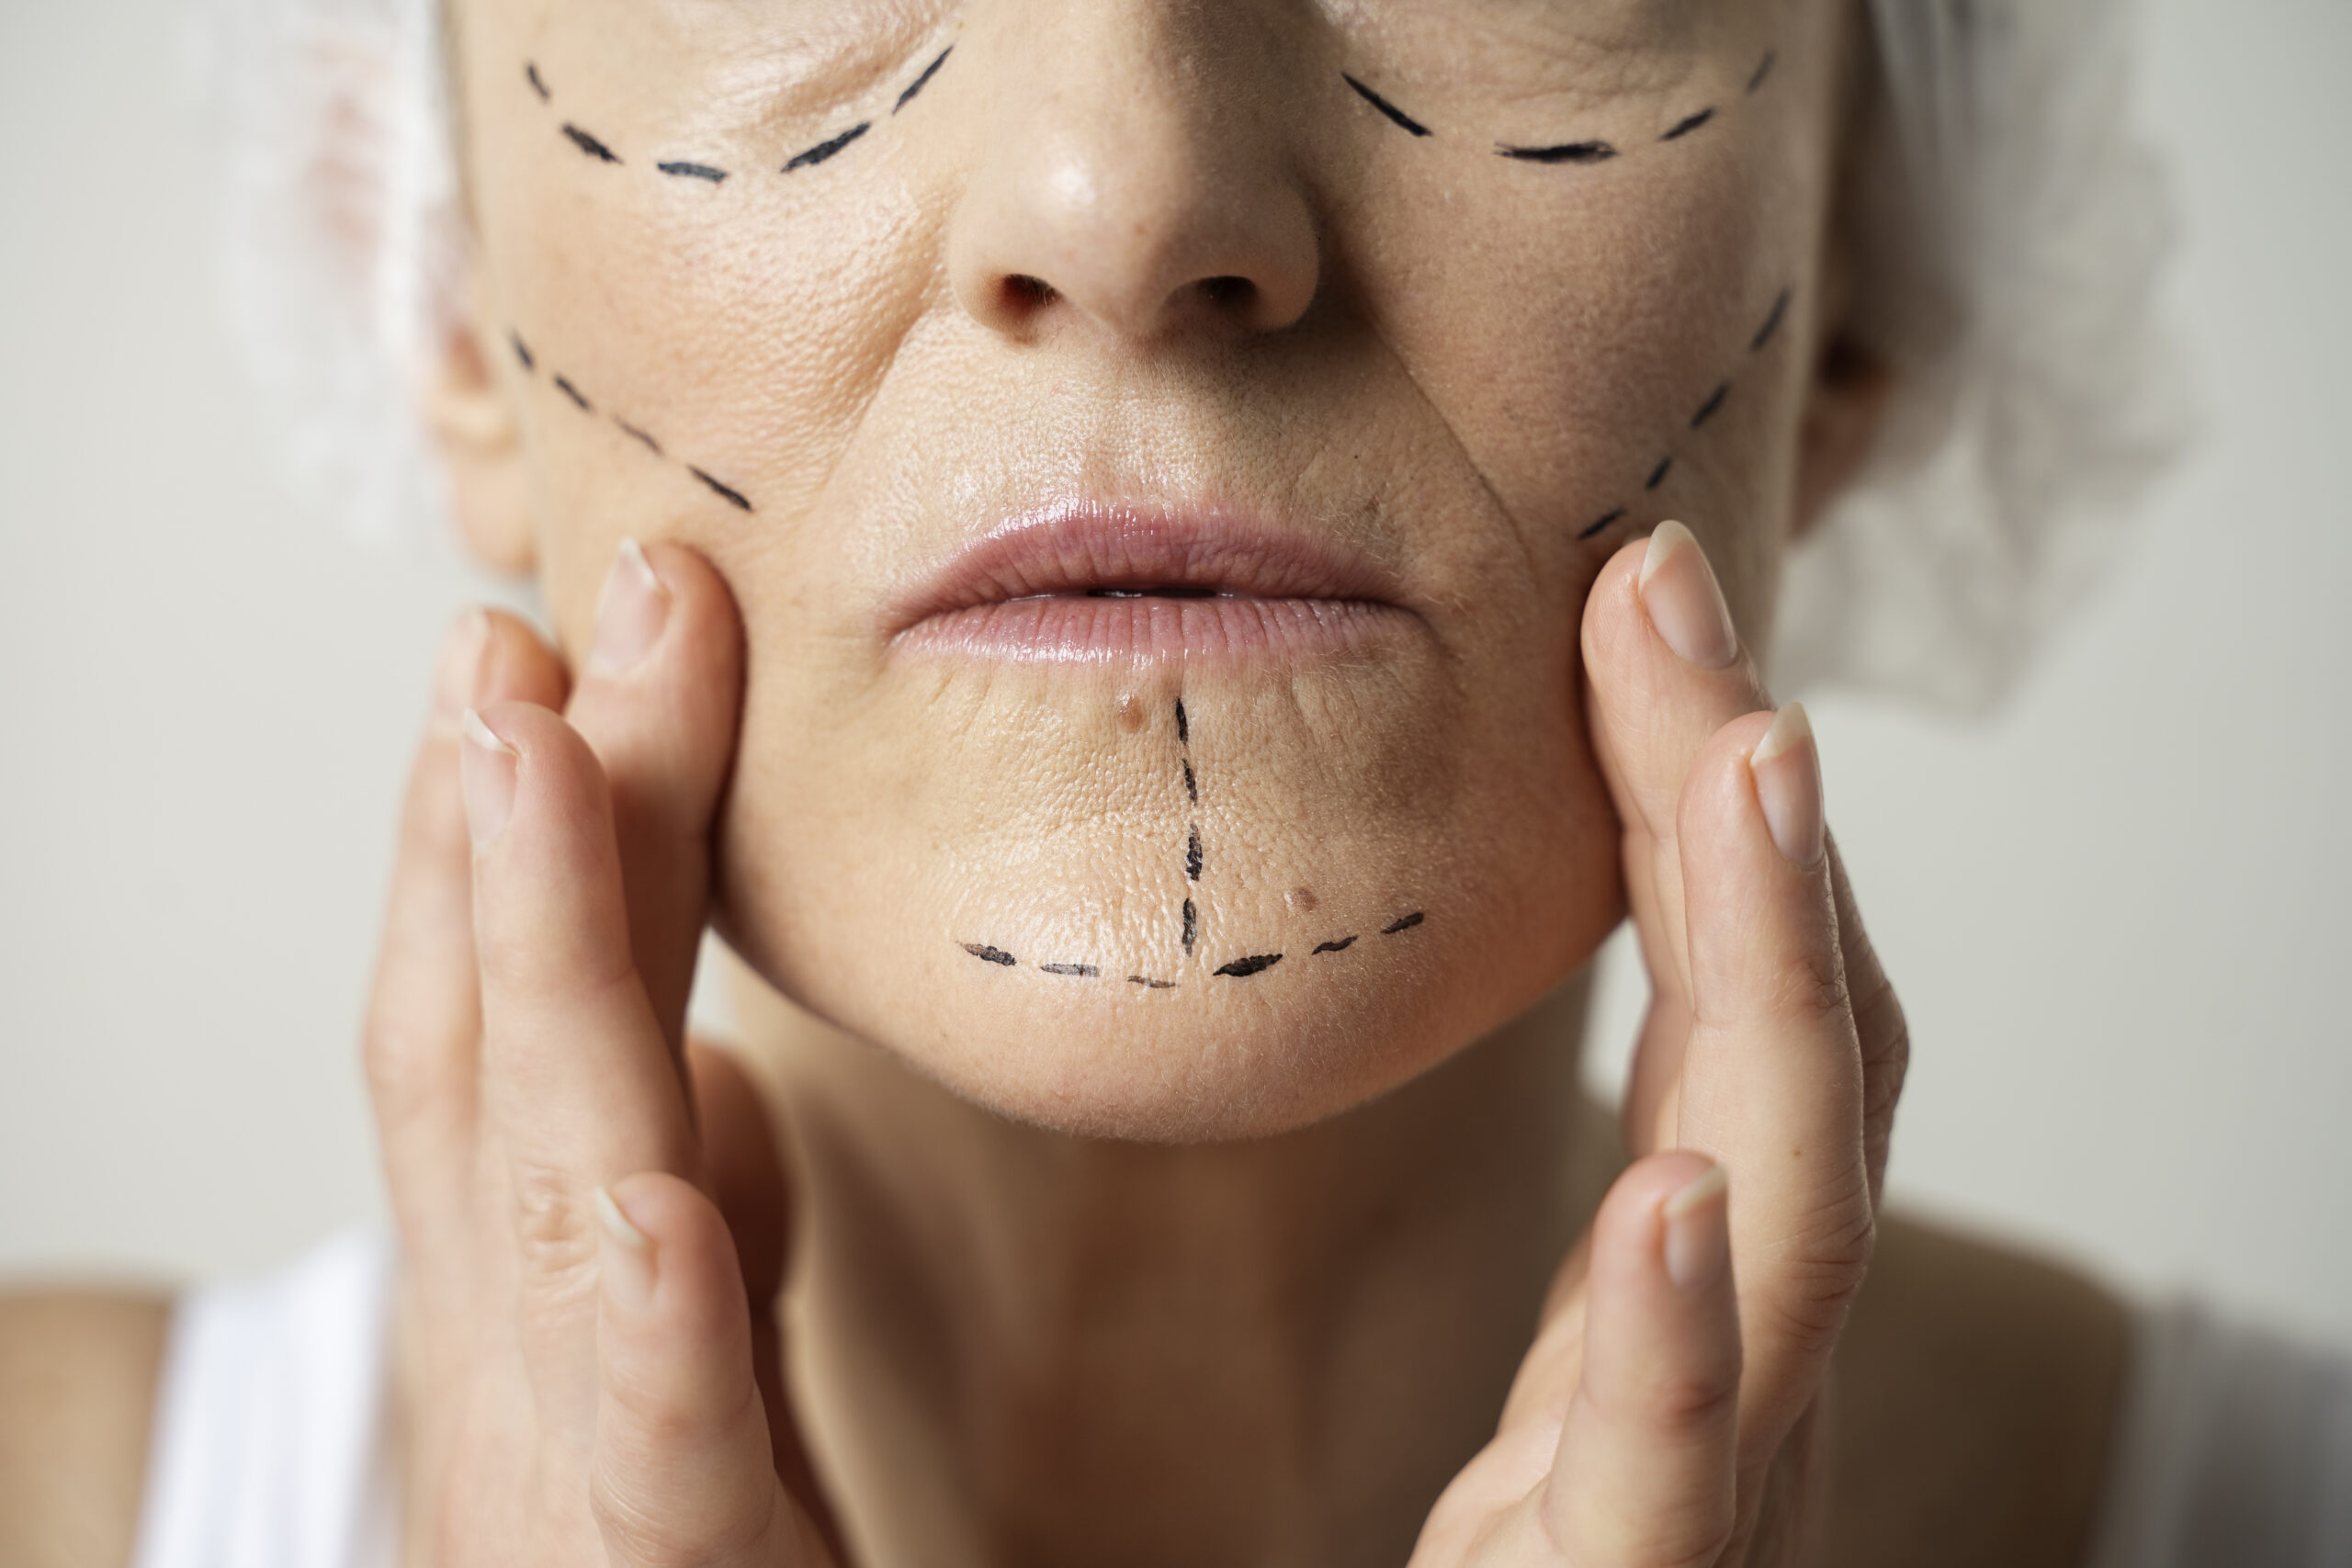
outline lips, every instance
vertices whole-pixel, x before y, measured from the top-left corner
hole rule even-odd
[[[1012,661],[1205,660],[1345,653],[1409,620],[1392,579],[1360,552],[1339,543],[1269,527],[1235,513],[1129,504],[1070,503],[1014,519],[950,559],[901,604],[891,627],[900,647]]]

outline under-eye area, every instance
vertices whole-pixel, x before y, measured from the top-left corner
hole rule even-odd
[[[599,138],[573,124],[566,123],[561,128],[561,133],[583,153],[602,163],[615,164],[621,164],[624,160]]]
[[[868,118],[789,156],[782,165],[782,173],[790,174],[827,164],[876,128],[875,120]],[[583,155],[604,164],[626,167],[628,161],[605,136],[568,118],[560,124],[560,134]],[[680,157],[657,160],[652,166],[663,177],[720,186],[731,178],[729,170],[718,164],[697,158]],[[935,78],[955,51],[952,44],[933,56],[895,97],[888,112],[894,116],[907,108]],[[557,96],[536,62],[526,62],[523,73],[526,85],[541,105],[553,106]]]
[[[785,172],[789,173],[825,164],[845,150],[873,129],[871,120],[857,124],[791,157],[784,165]]]
[[[953,50],[952,45],[938,53],[910,84],[900,92],[893,105],[892,114],[901,111],[921,94],[945,63]]]
[[[1715,118],[1717,110],[1711,107],[1688,116],[1661,136],[1662,142],[1678,141],[1705,127]]]
[[[1544,146],[1521,146],[1499,143],[1497,150],[1499,156],[1517,161],[1543,164],[1595,164],[1617,158],[1619,150],[1605,141],[1594,140]]]

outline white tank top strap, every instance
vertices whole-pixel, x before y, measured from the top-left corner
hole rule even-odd
[[[335,1237],[282,1271],[257,1280],[206,1286],[187,1293],[175,1307],[160,1379],[135,1568],[392,1568],[397,1557],[398,1508],[387,1404],[393,1252],[382,1237],[356,1233]]]
[[[2189,1302],[2143,1312],[2137,1320],[2128,1385],[2117,1416],[2098,1529],[2086,1568],[2352,1568],[2352,1362],[2213,1316]]]

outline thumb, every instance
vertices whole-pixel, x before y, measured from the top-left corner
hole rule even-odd
[[[649,1172],[599,1190],[601,1293],[598,1339],[601,1382],[591,1501],[611,1562],[617,1568],[665,1568],[689,1562],[712,1568],[834,1568],[835,1560],[813,1522],[780,1484],[773,1466],[767,1416],[754,1377],[749,1307],[732,1240],[717,1208],[693,1185],[667,1174]]]

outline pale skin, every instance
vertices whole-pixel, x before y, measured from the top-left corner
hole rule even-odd
[[[412,786],[367,1050],[402,1247],[408,1550],[416,1562],[1722,1564],[2075,1561],[2087,1521],[2120,1353],[2114,1306],[2061,1276],[1883,1223],[1878,1196],[1909,1039],[1826,830],[1818,750],[1757,674],[1781,554],[1852,471],[1885,388],[1842,340],[1837,175],[1852,18],[1846,5],[1064,3],[767,11],[687,0],[466,0],[453,17],[474,223],[473,316],[432,400],[467,535],[487,560],[540,575],[555,639],[493,615],[453,630]],[[1167,648],[1050,662],[928,649],[896,613],[911,581],[978,534],[1072,495],[1263,516],[1374,562],[1376,636],[1306,653]],[[155,1316],[130,1307],[107,1330],[37,1301],[0,1310],[0,1472],[97,1521],[128,1519]],[[1581,964],[1630,908],[1657,990],[1619,1139],[1575,1109]],[[684,1004],[698,937],[714,922],[740,954],[744,1038],[723,1055],[686,1046]],[[1189,805],[1136,760],[1179,694],[1203,774],[1206,870],[1182,869]],[[43,1442],[61,1346],[119,1371],[87,1446]],[[51,1550],[48,1505],[0,1511],[31,1561],[119,1561],[125,1533]],[[1494,147],[1606,139],[1620,156],[1590,164],[1498,158]],[[865,121],[865,137],[788,175],[783,158]],[[1280,945],[1280,967],[1219,976],[1210,961]],[[689,151],[727,181],[652,172]],[[1109,981],[1038,968],[1067,951]]]

